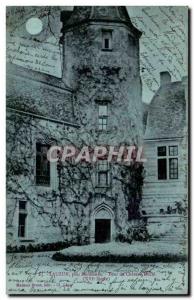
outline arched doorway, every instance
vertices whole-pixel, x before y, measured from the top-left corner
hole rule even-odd
[[[114,228],[114,214],[112,210],[109,206],[105,204],[101,204],[101,205],[97,207],[94,211],[92,215],[92,219],[91,238],[91,242],[100,243],[104,243],[109,242],[113,240]]]

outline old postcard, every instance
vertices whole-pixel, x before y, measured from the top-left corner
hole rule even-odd
[[[189,293],[188,234],[189,228],[188,165],[188,11],[188,7],[158,6],[133,7],[117,6],[77,6],[73,7],[49,6],[11,6],[6,9],[7,25],[6,111],[7,175],[7,294],[52,295],[116,295],[185,295]]]

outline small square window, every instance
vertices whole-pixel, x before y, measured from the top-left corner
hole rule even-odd
[[[108,186],[109,182],[109,178],[108,163],[106,160],[100,160],[99,162],[98,160],[97,169],[97,183],[99,187],[104,187]]]
[[[98,186],[104,187],[108,185],[108,172],[99,172],[98,177]]]
[[[158,157],[157,162],[158,160],[158,180],[174,179],[178,179],[178,147],[177,145],[174,145],[170,146],[163,146],[157,147],[157,151]]]
[[[178,159],[176,158],[170,158],[169,161],[169,178],[172,179],[178,179]]]
[[[107,128],[107,117],[99,117],[99,130],[106,130]]]
[[[106,104],[103,104],[99,105],[99,116],[107,116],[107,105]]]
[[[108,164],[107,160],[99,160],[98,163],[98,170],[101,171],[108,171]]]
[[[166,156],[166,146],[160,146],[162,147],[158,147],[158,156]]]
[[[169,146],[169,156],[177,156],[178,154],[178,146]]]
[[[26,210],[26,201],[19,201],[19,210]]]
[[[107,50],[111,50],[112,48],[112,31],[110,30],[102,30],[102,49]]]
[[[99,104],[98,110],[99,108],[98,115],[99,115],[98,120],[98,129],[101,130],[107,130],[108,116],[108,109],[106,104],[101,104],[100,106]]]

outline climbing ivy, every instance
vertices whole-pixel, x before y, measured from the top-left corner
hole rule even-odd
[[[144,181],[144,177],[145,173],[143,163],[137,162],[136,163],[135,158],[134,158],[131,163],[131,164],[126,166],[122,166],[121,175],[122,180],[121,180],[124,193],[126,200],[127,205],[126,208],[128,212],[128,220],[135,219],[139,219],[141,216],[140,209],[139,209],[142,198],[142,190]]]

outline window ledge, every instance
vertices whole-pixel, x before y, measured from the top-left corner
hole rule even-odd
[[[95,186],[95,188],[99,189],[102,188],[100,189],[110,188],[110,185],[106,185],[108,186]]]
[[[104,96],[106,97],[102,96],[104,97],[95,99],[95,102],[99,104],[104,104],[111,103],[112,102],[112,98],[109,96]]]
[[[35,240],[33,239],[28,239],[24,237],[25,238],[19,237],[19,241],[22,242],[27,242],[25,243],[29,242],[27,243],[31,242],[35,242]]]
[[[157,179],[157,182],[163,182],[161,183],[165,182],[169,182],[167,183],[172,182],[178,182],[181,180],[177,179]]]
[[[106,134],[112,132],[110,130],[106,130],[96,129],[95,131],[99,133],[105,133]]]
[[[49,193],[53,190],[55,190],[50,186],[46,186],[36,185],[34,186],[36,190],[39,194],[46,193],[44,192]]]
[[[157,214],[153,215],[149,214],[147,215],[142,215],[142,217],[152,218],[156,218],[163,217],[163,218],[168,217],[183,217],[187,218],[188,217],[182,214]]]
[[[50,189],[51,187],[51,185],[43,185],[35,183],[35,185],[38,189],[39,187],[45,189],[43,188],[47,189]]]
[[[147,184],[157,184],[162,183],[160,184],[170,183],[168,184],[175,183],[183,183],[184,185],[184,181],[180,179],[174,180],[150,180],[150,181],[145,179],[144,183]]]
[[[101,50],[105,52],[112,52],[114,50],[110,49],[102,48]]]
[[[27,214],[27,210],[25,209],[19,209],[19,213],[23,214]]]
[[[35,186],[42,186],[49,187],[50,185],[50,183],[46,184],[47,183],[43,184],[44,183],[36,183],[38,182],[34,183],[37,185]]]

